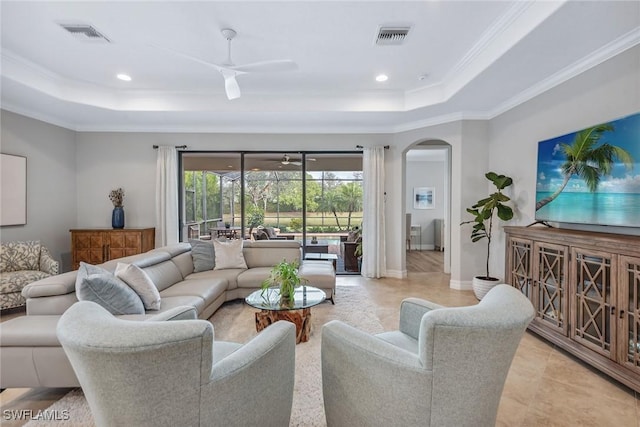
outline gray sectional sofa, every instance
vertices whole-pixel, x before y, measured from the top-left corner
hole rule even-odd
[[[200,319],[208,319],[224,302],[245,297],[260,288],[262,281],[268,277],[272,266],[285,259],[300,261],[300,276],[308,280],[308,284],[324,290],[329,300],[334,301],[336,279],[332,264],[324,261],[302,261],[300,242],[265,240],[261,241],[245,241],[243,253],[248,269],[208,270],[194,273],[194,265],[189,242],[155,249],[146,253],[109,261],[99,266],[113,272],[118,262],[135,264],[146,272],[160,292],[161,306],[159,311],[148,311],[144,314],[118,316],[125,319],[144,319],[178,306],[190,306],[195,308]],[[19,387],[78,387],[79,383],[56,336],[56,327],[61,314],[76,302],[75,286],[77,270],[34,282],[24,287],[23,294],[27,302],[27,315],[19,317],[0,323],[0,388]]]

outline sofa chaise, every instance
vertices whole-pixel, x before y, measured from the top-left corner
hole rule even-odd
[[[289,261],[296,260],[300,262],[299,274],[308,281],[309,285],[322,289],[326,294],[328,300],[334,301],[336,278],[332,264],[324,261],[301,260],[301,247],[299,242],[266,240],[257,242],[245,241],[242,250],[248,269],[227,269],[195,272],[191,246],[188,242],[155,249],[141,254],[109,261],[99,266],[112,272],[116,269],[118,262],[134,264],[144,270],[157,288],[161,297],[160,309],[140,314],[119,315],[121,319],[143,320],[156,314],[181,306],[194,307],[200,319],[208,319],[224,302],[245,297],[261,287],[261,283],[268,277],[272,266],[285,259]],[[0,388],[19,387],[78,387],[79,383],[56,335],[56,326],[61,315],[78,300],[75,291],[77,270],[31,283],[24,288],[22,294],[26,299],[26,315],[0,323]]]

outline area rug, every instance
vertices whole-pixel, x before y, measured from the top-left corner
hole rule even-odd
[[[326,302],[312,309],[312,329],[310,341],[296,345],[296,364],[294,397],[290,426],[326,426],[322,395],[320,350],[322,325],[331,320],[338,319],[370,333],[377,333],[383,330],[376,313],[376,306],[370,300],[366,289],[360,286],[338,287],[335,298],[336,305]],[[254,317],[256,310],[239,301],[224,304],[210,319],[214,326],[215,340],[245,342],[256,335]],[[69,411],[68,421],[51,422],[31,421],[26,426],[94,426],[89,408],[80,389],[74,389],[47,409],[51,411]]]

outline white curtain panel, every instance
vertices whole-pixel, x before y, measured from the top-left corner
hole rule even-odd
[[[172,244],[178,243],[179,230],[178,217],[178,170],[177,151],[175,147],[169,146],[159,146],[157,150],[156,191],[156,236],[155,243],[156,247],[160,247]]]
[[[384,166],[384,154],[385,150],[383,146],[363,148],[363,234],[363,252],[361,273],[364,277],[373,278],[385,277],[386,273],[385,213]]]

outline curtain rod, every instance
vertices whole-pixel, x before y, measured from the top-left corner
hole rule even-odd
[[[178,145],[180,146],[175,146],[176,149],[185,149],[188,147],[185,145]],[[160,147],[157,145],[152,145],[153,149],[157,149]]]
[[[356,145],[356,149],[363,149],[364,147],[360,145]],[[386,145],[382,148],[386,149],[390,149],[390,146],[388,145]]]

